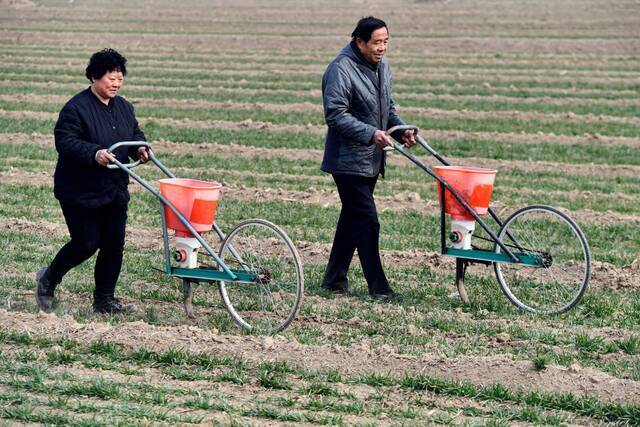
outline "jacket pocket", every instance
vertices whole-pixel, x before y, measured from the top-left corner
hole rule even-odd
[[[338,166],[341,170],[360,173],[371,173],[375,147],[375,145],[365,146],[351,142],[343,142],[339,148]]]

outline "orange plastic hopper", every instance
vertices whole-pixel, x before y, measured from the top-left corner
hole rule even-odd
[[[464,201],[472,207],[478,215],[484,215],[487,213],[493,189],[495,177],[497,171],[495,170],[471,167],[451,166],[435,166],[434,169],[436,174],[448,183],[453,189],[457,191]],[[448,190],[445,190],[445,210],[453,219],[466,220],[474,220],[473,216],[464,208]],[[440,183],[437,181],[438,191],[438,200],[440,200]]]
[[[202,233],[211,230],[214,222],[217,205],[220,194],[221,184],[192,179],[174,178],[160,180],[160,193],[171,202],[177,209],[191,224],[198,233]],[[176,236],[193,237],[177,216],[171,210],[167,205],[165,207],[167,222],[167,227],[176,231]]]

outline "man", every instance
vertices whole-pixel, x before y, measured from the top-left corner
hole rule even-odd
[[[145,137],[138,125],[132,104],[116,94],[122,87],[126,70],[126,59],[113,49],[105,49],[92,55],[84,74],[91,82],[91,86],[74,96],[61,110],[54,132],[58,159],[54,176],[54,194],[59,201],[72,240],[61,248],[49,266],[36,272],[36,302],[43,311],[52,309],[55,289],[69,270],[83,262],[98,251],[94,274],[95,283],[93,308],[96,313],[117,313],[133,308],[122,303],[113,296],[122,265],[128,200],[128,175],[122,170],[111,170],[105,167],[116,158],[123,163],[128,163],[128,157],[137,158],[144,162],[148,160],[148,153],[144,147],[121,147],[112,154],[106,149],[113,144],[122,141],[144,141]]]
[[[360,20],[352,34],[352,41],[344,47],[325,72],[322,83],[325,120],[328,126],[321,170],[332,174],[340,196],[342,207],[322,287],[333,292],[346,293],[349,288],[347,274],[355,249],[357,250],[371,297],[380,300],[387,300],[394,297],[395,293],[389,285],[381,263],[379,251],[379,225],[373,193],[379,175],[384,174],[385,158],[384,148],[394,145],[385,131],[393,126],[405,124],[396,113],[391,91],[391,72],[388,62],[383,58],[388,46],[389,36],[385,21],[370,16]],[[415,135],[409,130],[393,137],[399,137],[409,147],[415,144]]]

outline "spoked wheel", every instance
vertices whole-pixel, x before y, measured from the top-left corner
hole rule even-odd
[[[237,323],[252,333],[269,334],[279,332],[288,326],[294,318],[300,306],[304,285],[303,272],[298,253],[290,239],[279,227],[265,220],[253,219],[238,224],[227,236],[220,249],[220,257],[231,270],[244,271],[257,275],[254,283],[220,282],[220,292],[224,305]]]
[[[514,212],[504,223],[497,236],[514,254],[523,253],[540,259],[540,266],[534,267],[517,263],[494,263],[497,279],[505,295],[519,308],[532,312],[551,314],[566,312],[577,304],[587,289],[590,273],[590,251],[586,238],[576,223],[567,215],[552,207],[532,205]],[[496,253],[504,252],[497,244]]]

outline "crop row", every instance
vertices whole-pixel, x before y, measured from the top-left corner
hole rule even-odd
[[[502,80],[511,78],[518,79],[526,76],[528,80],[561,81],[570,79],[579,83],[584,79],[590,82],[614,81],[618,79],[633,78],[637,73],[632,69],[627,71],[587,69],[569,70],[565,68],[552,69],[548,68],[529,69],[524,67],[512,69],[503,66],[495,68],[490,66],[477,64],[434,64],[430,62],[423,65],[404,64],[394,67],[396,80],[412,79],[427,74],[432,78],[437,78],[443,75],[459,74],[459,78],[480,75],[486,81],[493,81],[499,76]],[[257,71],[254,63],[240,61],[236,59],[226,62],[211,58],[210,62],[167,59],[135,59],[136,70],[141,74],[153,72],[159,68],[168,69],[170,73],[180,70],[186,73],[214,73],[218,75],[240,75],[247,76],[264,75],[265,73],[284,74],[290,77],[297,76],[318,77],[323,71],[331,57],[327,57],[324,62],[312,62],[308,64],[292,64],[277,62],[264,62]],[[47,58],[27,56],[23,55],[14,57],[4,54],[12,59],[4,62],[6,68],[38,70],[61,70],[80,69],[85,66],[86,58],[78,59],[61,56],[51,56]]]
[[[406,87],[396,84],[393,89],[397,99],[411,101],[424,101],[440,95],[449,96],[464,96],[489,97],[497,95],[516,99],[549,98],[550,102],[575,99],[590,101],[609,101],[622,100],[621,105],[632,104],[636,99],[634,90],[618,90],[613,92],[605,89],[587,89],[574,87],[560,88],[539,87],[531,88],[513,85],[498,87],[478,82],[462,86],[454,80],[441,80],[431,84],[424,84],[417,87]],[[172,79],[163,77],[158,79],[134,75],[127,79],[127,87],[135,86],[146,91],[152,91],[160,98],[170,97],[175,93],[190,93],[189,97],[207,99],[211,94],[222,93],[240,93],[269,95],[267,102],[277,102],[284,94],[294,102],[302,102],[309,98],[318,96],[318,82],[299,83],[286,81],[273,81],[269,82],[254,80],[212,77],[205,86],[199,80]],[[29,74],[27,79],[21,72],[9,72],[4,74],[5,80],[1,85],[9,90],[17,86],[23,86],[27,91],[44,87],[51,89],[53,94],[58,93],[60,89],[68,89],[70,93],[87,83],[82,76],[75,74],[71,76],[43,76],[36,74]],[[55,82],[55,89],[50,84]]]
[[[179,167],[187,175],[198,178],[232,183],[261,189],[266,185],[277,188],[300,190],[311,186],[332,189],[329,179],[321,180],[316,162],[306,161],[293,165],[291,160],[268,158],[260,160],[241,158],[222,158],[214,156],[189,156],[173,155],[164,160],[170,168]],[[573,179],[560,173],[553,175],[537,174],[523,175],[519,172],[511,174],[507,172],[499,181],[500,185],[494,197],[504,206],[515,206],[532,203],[533,196],[538,195],[535,202],[571,206],[572,210],[579,213],[580,209],[587,208],[624,211],[624,206],[620,207],[618,194],[614,192],[610,197],[599,195],[593,200],[574,196]],[[225,208],[225,216],[234,222],[247,216],[279,218],[283,225],[295,228],[294,237],[330,243],[337,212],[336,207],[318,209],[316,205],[296,202],[296,209],[290,209],[289,203],[281,203],[276,199],[253,202],[249,199],[229,201]],[[438,216],[434,208],[426,211],[403,212],[391,210],[380,213],[385,232],[382,237],[383,246],[392,249],[407,247],[437,248],[437,233],[414,232],[418,230],[437,230]],[[593,251],[598,258],[622,266],[632,262],[638,240],[635,224],[622,221],[601,225],[595,215],[593,220],[582,224],[591,241]],[[40,209],[56,210],[56,203],[50,194],[50,187],[9,185],[2,198],[6,211],[13,215],[26,215],[30,217],[41,215]],[[380,184],[380,196],[391,197],[400,190],[413,190],[428,200],[434,198],[434,184],[425,178],[417,168],[390,166],[389,172],[391,179]],[[23,168],[30,171],[52,170],[55,154],[52,149],[34,151],[27,147],[3,144],[2,148],[7,160],[3,168]],[[605,181],[580,189],[591,194],[599,194],[610,187],[633,194],[637,185],[635,177],[616,179],[609,183]],[[154,211],[155,202],[148,194],[141,194],[138,198],[141,204],[132,208],[133,213],[139,212],[144,225],[157,225],[157,219],[150,222],[144,213]],[[524,192],[521,184],[526,181],[536,182],[537,193]],[[297,170],[298,174],[282,175],[281,170]],[[634,202],[630,201],[628,208],[635,214]],[[35,206],[26,200],[39,200]],[[151,178],[159,176],[152,172]],[[615,242],[611,237],[616,234]]]
[[[531,112],[547,114],[573,114],[587,117],[596,116],[603,121],[612,120],[617,117],[625,117],[636,118],[640,105],[630,100],[628,104],[623,101],[618,104],[609,101],[601,102],[596,101],[586,102],[580,99],[571,99],[567,102],[558,103],[548,99],[539,99],[535,102],[506,97],[497,100],[489,97],[433,96],[427,99],[400,95],[396,98],[400,105],[398,109],[403,115],[430,114],[435,109],[450,111],[507,112],[515,113],[524,112]],[[157,95],[153,99],[165,99],[168,106],[174,101],[173,108],[192,110],[195,119],[202,118],[204,109],[211,110],[212,108],[205,105],[180,105],[180,103],[198,100],[214,103],[218,102],[233,103],[260,102],[269,104],[252,107],[256,109],[263,109],[272,105],[292,105],[288,110],[293,110],[297,103],[300,108],[295,109],[300,113],[306,113],[310,117],[299,117],[300,123],[323,123],[321,111],[321,99],[317,96],[302,93],[298,95],[292,94],[276,96],[272,94],[261,94],[260,100],[256,100],[256,94],[246,93],[239,87],[237,92],[226,90],[218,92],[208,90],[207,97],[195,95],[193,91],[183,89],[168,93],[161,90],[152,90],[139,86],[134,80],[123,93],[144,106],[150,95]],[[69,94],[67,87],[72,85],[65,84],[55,90],[15,81],[16,85],[8,87],[6,92],[22,96],[25,90],[29,92],[33,104],[40,95],[50,97],[56,93]],[[43,112],[58,108],[65,101],[59,101],[49,105],[40,103]],[[16,109],[17,107],[3,107],[3,109]],[[227,108],[234,108],[233,104],[227,106]],[[78,84],[75,89],[82,88]],[[269,120],[276,122],[278,118]]]
[[[146,19],[142,20],[130,17],[131,21],[111,16],[109,22],[111,26],[107,29],[95,22],[84,20],[85,13],[77,9],[77,18],[73,20],[68,11],[52,25],[51,19],[31,19],[27,22],[17,21],[13,18],[4,19],[6,31],[66,33],[99,33],[113,31],[126,35],[132,34],[209,36],[242,35],[266,37],[298,37],[331,38],[345,26],[354,24],[331,20],[331,26],[314,27],[303,23],[305,19],[296,13],[296,19],[288,20],[281,18],[275,22],[269,21],[257,28],[244,25],[247,21],[239,21],[230,16],[224,14],[217,16],[216,25],[212,26],[210,21],[200,21],[191,17],[186,21],[163,20],[159,22]],[[505,38],[524,39],[593,39],[601,41],[606,40],[631,39],[635,36],[627,33],[624,24],[615,28],[604,26],[600,28],[590,27],[585,31],[573,29],[568,31],[562,27],[548,29],[544,32],[515,25],[508,26],[498,33],[487,31],[487,24],[484,20],[480,28],[472,22],[467,23],[471,27],[468,31],[464,22],[458,27],[448,26],[437,31],[422,32],[418,31],[405,32],[402,28],[394,32],[394,40],[398,42],[408,39],[449,39],[463,37],[471,39],[491,37],[497,39]],[[134,8],[129,14],[137,15],[140,11]],[[321,19],[316,14],[308,19]]]
[[[236,154],[233,148],[207,150],[177,143],[172,149],[160,148],[157,154],[171,169],[211,179],[215,174],[220,174],[222,179],[238,179],[244,175],[249,175],[240,183],[253,186],[261,183],[266,186],[282,189],[303,191],[310,187],[333,189],[333,185],[319,169],[321,150],[315,150],[304,159],[300,159],[300,152],[294,149],[272,156],[264,156],[258,151],[245,150]],[[617,212],[636,212],[629,206],[624,208],[624,201],[614,200],[617,194],[625,193],[625,201],[637,202],[639,178],[621,169],[621,174],[614,172],[597,180],[586,180],[579,166],[571,170],[559,170],[561,164],[553,164],[545,168],[525,170],[520,165],[501,160],[497,162],[503,165],[498,177],[499,186],[495,189],[497,195],[502,197],[501,204],[522,203],[525,199],[518,195],[526,189],[526,194],[520,194],[525,197],[540,196],[544,193],[555,196],[554,201],[565,204],[569,202],[582,203],[572,210],[589,209]],[[430,178],[423,172],[397,157],[390,157],[388,165],[389,179],[382,181],[378,194],[383,197],[391,197],[405,190],[417,193],[421,199],[432,200],[435,196],[435,186]],[[34,151],[32,144],[4,142],[0,147],[0,152],[6,160],[2,163],[6,169],[12,167],[28,172],[52,171],[56,155],[52,146]],[[152,169],[144,171],[152,180],[161,176],[159,171]],[[579,201],[575,195],[590,192],[589,200]],[[608,168],[604,166],[585,173],[600,173]],[[430,158],[422,157],[426,163],[430,163]],[[620,204],[617,210],[613,205],[616,201]]]
[[[483,67],[501,69],[562,70],[614,72],[636,72],[640,59],[635,55],[630,55],[599,53],[600,54],[574,52],[569,54],[520,52],[521,53],[487,53],[469,52],[464,55],[447,52],[432,52],[427,55],[408,51],[397,54],[391,49],[389,55],[393,64],[410,66],[456,67],[473,69]],[[267,64],[300,65],[311,65],[326,66],[326,60],[338,52],[331,50],[316,49],[312,51],[302,50],[287,50],[286,54],[269,56],[265,58],[262,50],[248,48],[240,50],[221,47],[211,48],[204,46],[190,46],[183,49],[177,55],[172,47],[158,46],[151,50],[142,46],[130,46],[126,53],[134,56],[136,61],[163,60],[187,63],[232,62],[236,64],[254,64],[257,59],[265,60]],[[87,59],[87,48],[83,46],[65,46],[64,50],[56,46],[40,44],[36,45],[21,44],[18,48],[14,43],[8,44],[0,43],[0,49],[5,56],[13,58],[20,57],[57,58],[61,60],[79,60],[84,63]]]
[[[15,334],[3,334],[3,342],[21,346],[19,351],[6,352],[0,380],[6,389],[30,393],[28,398],[11,397],[8,393],[0,395],[2,401],[14,404],[3,415],[16,419],[73,425],[79,424],[76,415],[95,414],[92,421],[99,425],[111,414],[128,416],[132,420],[152,420],[160,422],[198,423],[205,419],[207,411],[216,411],[248,421],[249,419],[331,424],[360,421],[383,414],[394,420],[408,422],[419,419],[440,423],[449,421],[461,414],[448,404],[446,398],[457,398],[464,406],[464,418],[471,420],[488,420],[540,422],[554,425],[577,419],[610,420],[633,422],[637,419],[637,408],[631,405],[618,405],[560,394],[514,392],[503,386],[481,387],[425,376],[399,378],[389,375],[366,375],[348,378],[334,371],[304,371],[283,363],[263,363],[255,367],[240,360],[215,358],[205,354],[194,354],[178,351],[156,352],[141,348],[133,352],[107,342],[99,341],[86,345],[70,340],[54,340]],[[150,383],[126,380],[137,376],[134,366],[156,375],[161,374],[173,379],[173,385],[160,387]],[[71,363],[100,368],[117,379],[101,376],[89,379],[67,370]],[[216,385],[220,391],[213,393],[206,389],[186,387],[184,381],[198,379],[201,384]],[[237,394],[239,388],[251,390],[255,397],[239,406],[236,402],[244,397]],[[49,418],[38,419],[45,414],[36,410],[38,406],[61,411],[57,417],[49,411]],[[397,399],[409,399],[399,406]],[[59,397],[46,399],[53,394]]]
[[[470,73],[461,74],[458,78],[452,79],[451,75],[455,71],[427,72],[423,70],[412,73],[400,72],[395,76],[396,86],[405,89],[410,88],[418,91],[423,85],[448,82],[452,84],[467,85],[479,82],[488,83],[496,87],[539,88],[565,88],[604,89],[615,91],[628,90],[638,90],[639,84],[623,77],[618,78],[608,77],[563,76],[551,77],[544,75],[537,76],[530,73],[522,75],[509,75],[481,73],[477,76]],[[136,66],[136,73],[150,77],[179,77],[185,79],[198,80],[201,84],[214,79],[234,79],[257,80],[265,82],[314,83],[318,86],[322,71],[320,67],[314,72],[290,70],[292,72],[275,72],[268,70],[237,70],[222,68],[215,68],[189,69],[184,67],[159,70],[157,66],[143,66]],[[36,65],[22,64],[0,67],[0,72],[17,72],[43,75],[77,74],[78,65],[75,67],[63,63],[59,64]]]
[[[408,115],[405,119],[423,129],[444,131],[451,130],[462,130],[469,133],[502,131],[515,133],[526,132],[531,134],[530,143],[505,140],[470,137],[434,138],[429,142],[446,157],[471,157],[507,160],[529,160],[576,164],[601,164],[638,165],[639,161],[636,155],[637,147],[630,138],[627,143],[605,144],[595,141],[574,142],[566,144],[542,140],[538,142],[535,133],[540,132],[568,136],[590,134],[595,130],[589,123],[558,121],[529,121],[525,123],[517,119],[463,118],[442,118],[416,117],[414,122]],[[159,118],[146,118],[139,113],[145,133],[150,140],[167,140],[196,143],[210,142],[276,148],[322,149],[324,144],[322,135],[315,132],[294,131],[285,129],[278,131],[277,127],[271,126],[266,130],[244,130],[239,121],[235,127],[226,129],[213,122],[202,121],[199,127],[198,122],[190,120],[183,125],[172,119],[170,123],[164,122]],[[38,112],[40,118],[28,118],[22,115],[9,115],[5,112],[0,112],[0,123],[6,132],[50,134],[55,124],[53,110],[47,117]],[[233,118],[244,121],[250,118],[257,121],[271,116],[269,112],[240,110],[236,111],[221,110],[209,112],[208,120]],[[637,134],[639,127],[632,125],[623,126],[619,124],[599,124],[600,135]],[[175,114],[179,116],[179,109],[164,108],[163,116],[168,118]],[[297,112],[290,112],[293,117],[297,116]],[[626,127],[629,131],[621,132]],[[23,110],[19,109],[18,113],[22,114]]]
[[[350,304],[344,304],[344,297],[327,300],[317,281],[323,266],[310,265],[305,269],[308,277],[307,302],[303,305],[297,322],[285,332],[286,336],[308,346],[334,345],[347,348],[358,343],[365,335],[372,348],[390,348],[399,353],[418,356],[425,354],[445,354],[449,357],[489,356],[507,353],[516,360],[533,361],[543,357],[547,364],[591,366],[621,378],[640,379],[640,365],[636,356],[640,353],[640,338],[637,334],[637,324],[640,314],[637,292],[614,292],[607,290],[593,290],[581,304],[558,323],[556,319],[522,315],[501,296],[493,278],[475,273],[470,276],[471,304],[463,306],[458,299],[449,297],[453,280],[451,274],[442,275],[428,269],[389,266],[389,278],[403,294],[403,300],[384,310],[373,310],[366,300],[363,280],[353,279],[354,294],[348,298]],[[151,269],[160,262],[158,250],[138,247],[134,243],[126,252],[119,294],[138,303],[138,312],[112,320],[125,323],[140,319],[150,324],[163,325],[181,324],[184,315],[179,304],[180,298],[176,281],[167,281]],[[88,308],[86,302],[90,289],[83,278],[91,274],[91,266],[83,264],[66,278],[59,291],[60,302],[58,312],[89,321],[95,317]],[[195,303],[198,327],[206,329],[213,328],[219,333],[236,334],[238,330],[220,304],[217,292],[203,285],[196,288]],[[8,267],[28,272],[41,259],[49,257],[48,248],[62,244],[64,236],[49,236],[46,247],[37,244],[44,237],[30,232],[19,234],[2,232],[2,240],[13,239],[33,251],[28,259],[10,248],[6,254],[13,260]],[[34,310],[33,296],[25,292],[33,288],[33,278],[24,275],[2,278],[2,301],[10,301],[13,309],[28,312]],[[602,336],[584,331],[595,327],[607,327],[625,331],[624,335]],[[318,323],[318,319],[335,319],[329,324]]]

